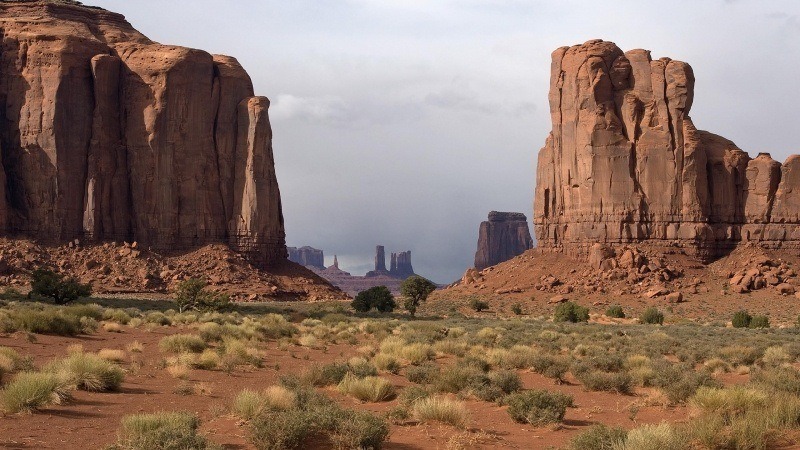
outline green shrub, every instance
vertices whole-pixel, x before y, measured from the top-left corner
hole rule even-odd
[[[569,357],[563,356],[556,356],[545,354],[539,354],[531,359],[531,369],[535,372],[553,379],[557,382],[563,382],[563,377],[570,370],[571,361]]]
[[[741,310],[734,313],[732,320],[732,326],[735,328],[748,328],[752,320],[752,316],[745,310]]]
[[[640,318],[640,322],[644,324],[663,324],[664,318],[664,314],[654,307],[648,307],[643,313]]]
[[[292,410],[287,412],[271,411],[259,415],[250,422],[250,440],[258,450],[289,450],[299,448],[303,442],[314,430],[314,426],[308,414],[301,410]]]
[[[404,307],[413,317],[421,303],[427,300],[428,296],[436,289],[436,285],[432,282],[420,276],[415,275],[408,278],[401,283],[400,290],[401,294],[404,298]]]
[[[570,450],[613,450],[624,444],[627,437],[627,430],[617,427],[609,427],[603,424],[599,424],[592,426],[585,431],[574,437],[570,443]]]
[[[358,312],[367,312],[373,309],[383,313],[391,313],[397,306],[394,297],[390,291],[386,286],[377,286],[358,293],[350,306]]]
[[[63,311],[53,307],[47,307],[39,309],[31,307],[21,307],[13,310],[8,317],[8,321],[3,327],[3,331],[8,332],[25,331],[38,334],[49,334],[63,336],[75,336],[83,333],[83,324],[78,316],[66,314]]]
[[[104,359],[97,355],[91,353],[75,352],[64,359],[55,361],[47,365],[44,370],[57,375],[79,389],[93,392],[110,391],[117,390],[121,385],[125,375],[123,370],[119,365]]]
[[[488,373],[488,378],[491,384],[498,387],[503,394],[509,394],[518,391],[522,388],[522,382],[519,375],[516,372],[508,370],[501,370]]]
[[[555,310],[553,318],[554,322],[570,322],[574,323],[583,322],[587,322],[589,318],[589,312],[588,308],[576,304],[572,302],[566,302],[558,305]]]
[[[560,393],[553,393],[542,390],[530,390],[515,393],[508,396],[504,399],[504,403],[508,406],[508,413],[515,422],[522,423],[527,423],[536,426],[540,426],[552,423],[557,423],[563,420],[567,407],[573,406],[573,400],[572,396]]]
[[[349,370],[349,364],[340,362],[335,362],[324,365],[313,365],[301,375],[301,381],[303,384],[321,387],[328,386],[340,383]]]
[[[199,353],[206,349],[207,345],[205,341],[199,335],[185,334],[177,334],[162,338],[159,343],[159,347],[162,351],[176,353],[185,353],[183,352]]]
[[[131,415],[123,417],[119,433],[119,438],[116,448],[120,450],[179,450],[184,449],[203,450],[212,447],[205,438],[197,434],[199,419],[195,416],[188,413],[178,412],[159,412],[161,413]]]
[[[704,386],[716,387],[718,384],[707,371],[702,371],[696,372],[690,364],[674,364],[661,360],[653,363],[653,367],[654,375],[651,381],[652,385],[661,389],[672,403],[678,403],[683,402],[693,395],[699,387]]]
[[[481,312],[488,309],[490,307],[489,306],[488,302],[481,300],[477,297],[473,297],[470,301],[469,305],[470,305],[471,310],[472,309],[476,312]]]
[[[50,404],[60,404],[70,398],[67,383],[54,373],[21,372],[0,391],[0,401],[5,412],[12,413],[29,413]]]
[[[659,425],[647,425],[631,430],[628,434],[625,443],[616,447],[615,450],[684,450],[691,447],[688,446],[685,437],[669,424],[663,423]]]
[[[31,285],[31,294],[45,297],[53,299],[54,303],[58,305],[64,305],[83,297],[88,297],[91,293],[91,284],[81,284],[76,278],[72,277],[66,278],[62,275],[46,269],[38,269],[33,271]]]
[[[488,378],[483,371],[473,367],[457,365],[456,366],[448,367],[447,370],[441,371],[434,381],[432,386],[434,391],[445,393],[458,393],[467,389],[481,386],[488,383]]]
[[[625,318],[626,316],[622,307],[618,305],[613,305],[608,308],[605,313],[606,316],[612,318]]]
[[[749,324],[749,328],[755,329],[764,328],[770,328],[769,317],[762,315],[757,315],[752,317],[752,319]]]
[[[179,312],[190,311],[206,312],[213,311],[222,311],[228,309],[231,304],[230,297],[225,294],[206,290],[207,284],[204,280],[191,278],[180,282],[177,286],[173,294],[174,299],[178,308]]]
[[[380,418],[366,411],[356,411],[344,410],[331,433],[330,438],[335,448],[346,449],[380,449],[383,443],[389,435],[389,426],[386,420]]]
[[[523,309],[522,305],[520,303],[516,303],[511,306],[511,311],[516,315],[523,315],[524,312]]]

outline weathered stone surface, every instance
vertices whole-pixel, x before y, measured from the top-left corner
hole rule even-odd
[[[533,244],[527,221],[527,217],[521,213],[491,211],[487,220],[480,224],[477,251],[475,257],[475,267],[479,270],[504,262],[517,256],[532,248]]]
[[[226,242],[261,263],[275,262],[286,257],[283,220],[271,146],[272,136],[268,116],[269,100],[254,96],[251,79],[235,59],[188,48],[157,44],[134,29],[121,15],[68,2],[28,1],[24,2],[0,2],[3,36],[0,52],[0,118],[0,228],[2,232],[64,242],[73,239],[132,241],[160,250],[187,249],[214,242]]]
[[[288,247],[288,259],[293,262],[295,262],[304,266],[316,268],[322,270],[326,269],[324,262],[324,251],[307,246],[298,248],[294,247]],[[338,268],[338,260],[335,256],[334,267]]]
[[[611,42],[593,40],[583,44],[557,49],[552,56],[550,100],[552,130],[538,156],[537,183],[534,203],[536,236],[539,245],[585,255],[593,243],[616,244],[645,242],[657,246],[681,246],[702,257],[710,257],[735,246],[739,241],[752,241],[766,247],[800,248],[800,194],[795,192],[800,185],[800,158],[793,156],[782,166],[766,153],[752,159],[731,141],[695,128],[689,115],[694,95],[694,73],[688,64],[666,58],[652,60],[649,51],[640,49],[624,52]]]
[[[367,273],[365,277],[373,277],[384,276],[403,280],[415,274],[411,261],[411,251],[395,253],[390,253],[390,270],[386,269],[386,259],[384,246],[378,245],[376,248],[376,252],[374,270]]]

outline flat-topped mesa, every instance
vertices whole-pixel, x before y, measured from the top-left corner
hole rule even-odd
[[[322,270],[326,269],[324,262],[324,251],[307,246],[298,248],[294,247],[288,247],[288,259],[291,261],[307,267],[313,267]],[[338,267],[338,262],[335,256],[334,265]]]
[[[475,268],[479,270],[498,264],[513,258],[532,248],[533,244],[526,217],[523,213],[491,211],[488,216],[488,220],[480,224],[477,251],[475,257]]]
[[[658,246],[681,246],[703,257],[711,257],[744,241],[753,241],[770,248],[800,248],[800,158],[792,156],[782,165],[763,152],[753,159],[727,139],[695,128],[689,114],[694,94],[694,73],[688,64],[666,58],[653,61],[646,49],[624,52],[611,42],[593,40],[581,45],[560,48],[553,53],[549,96],[552,130],[538,157],[537,180],[534,204],[534,223],[538,246],[585,254],[593,243],[611,244],[646,243]]]
[[[272,148],[272,134],[268,115],[269,99],[254,96],[251,78],[235,59],[188,48],[157,44],[134,29],[122,15],[70,1],[0,1],[3,37],[0,53],[0,233],[61,242],[75,239],[127,241],[164,251],[189,249],[206,244],[224,242],[263,266],[286,258],[284,224]]]

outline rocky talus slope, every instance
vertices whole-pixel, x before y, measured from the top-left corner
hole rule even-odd
[[[267,98],[255,96],[251,79],[236,59],[199,50],[154,42],[133,28],[121,15],[98,8],[85,7],[74,1],[0,1],[0,24],[3,40],[0,49],[0,111],[0,233],[60,243],[74,240],[138,242],[143,247],[159,250],[193,249],[209,243],[225,243],[262,266],[286,258],[285,236],[277,178],[275,172]]]

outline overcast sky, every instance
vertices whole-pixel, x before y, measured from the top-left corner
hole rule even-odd
[[[527,0],[83,0],[123,14],[139,30],[158,42],[194,47],[237,57],[253,78],[257,94],[272,99],[270,114],[289,245],[323,248],[329,265],[336,253],[343,268],[359,275],[371,269],[375,244],[384,244],[389,251],[412,250],[415,270],[443,284],[455,280],[473,263],[478,227],[490,210],[524,212],[530,219],[535,178],[534,160],[551,127],[547,102],[551,51],[598,37],[616,42],[622,49],[647,48],[655,59],[665,56],[691,63],[697,79],[695,101],[691,114],[697,127],[728,137],[752,155],[763,150],[782,161],[791,153],[800,153],[800,0],[675,0],[671,1]]]

